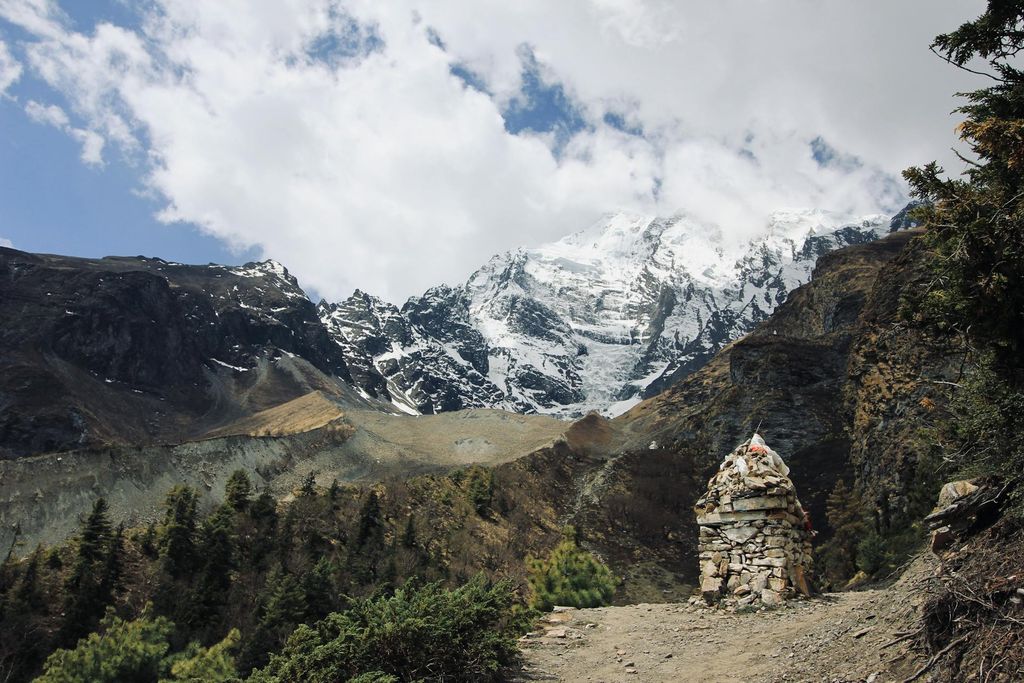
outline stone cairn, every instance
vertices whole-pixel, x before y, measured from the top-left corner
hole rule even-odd
[[[719,603],[725,606],[763,605],[774,606],[798,594],[810,595],[809,582],[812,565],[810,525],[797,498],[795,488],[788,476],[789,469],[778,454],[766,445],[757,433],[729,455],[709,482],[707,493],[695,505],[699,534],[698,544],[701,575],[701,593],[708,604]]]

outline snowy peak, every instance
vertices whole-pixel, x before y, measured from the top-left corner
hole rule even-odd
[[[571,417],[596,409],[614,415],[699,367],[721,348],[766,318],[791,290],[808,281],[817,258],[833,249],[878,238],[890,230],[890,217],[874,215],[853,218],[824,210],[786,209],[771,213],[760,235],[745,241],[727,241],[722,230],[683,214],[665,217],[612,213],[586,228],[551,243],[496,255],[471,276],[463,287],[435,287],[397,308],[359,292],[342,304],[322,308],[322,317],[342,346],[361,356],[349,366],[368,369],[367,392],[381,384],[392,399],[423,413],[482,406]]]

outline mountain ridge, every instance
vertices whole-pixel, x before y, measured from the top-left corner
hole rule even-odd
[[[175,443],[197,439],[253,414],[318,390],[347,406],[417,415],[483,407],[572,418],[597,408],[614,415],[699,368],[720,348],[761,321],[798,285],[808,279],[816,257],[842,246],[872,240],[898,224],[878,215],[851,222],[823,211],[777,212],[762,238],[737,245],[707,242],[712,229],[682,216],[662,218],[617,214],[550,244],[495,255],[461,286],[437,285],[399,307],[359,290],[343,302],[313,304],[285,266],[272,259],[235,266],[183,264],[146,257],[76,258],[0,249],[0,312],[9,323],[0,335],[0,458],[91,446]]]
[[[459,286],[437,286],[399,307],[360,291],[340,304],[320,303],[319,314],[353,362],[369,375],[366,390],[387,387],[389,399],[423,414],[476,406],[575,417],[597,409],[614,416],[697,369],[728,342],[749,331],[809,277],[817,257],[834,249],[877,239],[890,231],[911,227],[903,212],[892,218],[877,214],[855,218],[825,211],[792,209],[773,212],[761,236],[730,244],[719,229],[679,215],[666,218],[612,213],[585,229],[534,249],[519,248],[493,257]],[[354,308],[361,309],[354,323],[345,317]]]

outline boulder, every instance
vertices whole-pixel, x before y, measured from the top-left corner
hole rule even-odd
[[[705,577],[701,583],[701,592],[704,599],[708,604],[715,602],[719,597],[721,593],[722,583],[722,579],[717,577]]]
[[[780,605],[783,603],[783,599],[779,592],[769,589],[765,589],[761,591],[760,596],[761,601],[765,606],[772,607]]]

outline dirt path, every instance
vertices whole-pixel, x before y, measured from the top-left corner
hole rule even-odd
[[[898,582],[888,588],[828,595],[789,603],[784,608],[754,613],[723,613],[690,605],[652,604],[555,612],[547,616],[542,629],[521,641],[525,662],[520,681],[666,682],[753,683],[809,681],[834,683],[902,681],[923,663],[909,649],[910,639],[891,643],[915,628],[915,615],[924,598],[923,585],[934,569],[934,559],[922,557],[915,561]]]

